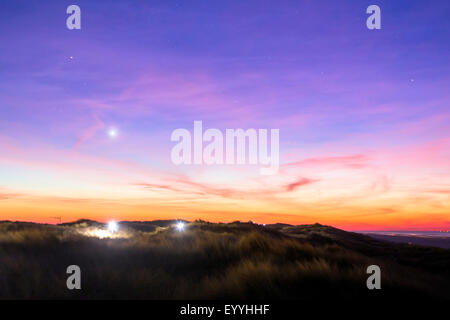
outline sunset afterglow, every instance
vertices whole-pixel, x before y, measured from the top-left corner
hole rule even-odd
[[[365,4],[314,1],[288,2],[274,10],[269,3],[215,2],[206,9],[201,2],[184,3],[132,1],[110,2],[106,8],[101,2],[77,1],[87,15],[81,30],[67,30],[64,25],[66,3],[47,1],[22,10],[11,4],[12,16],[0,11],[0,211],[0,219],[55,223],[55,215],[66,222],[83,218],[105,222],[165,219],[204,220],[216,222],[251,221],[258,223],[325,224],[348,230],[450,230],[450,106],[449,21],[447,11],[438,9],[446,2],[435,2],[432,12],[425,1],[403,6],[391,1],[379,1],[384,8],[383,29],[375,31],[365,28]],[[202,121],[203,129],[279,129],[280,159],[278,173],[262,176],[257,165],[175,165],[171,160],[171,133],[180,127],[193,131],[193,121]]]

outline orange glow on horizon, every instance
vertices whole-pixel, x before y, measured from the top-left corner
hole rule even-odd
[[[145,221],[165,219],[169,220],[182,219],[190,221],[201,220],[226,223],[236,221],[246,222],[250,221],[261,224],[284,223],[295,225],[320,223],[351,231],[376,230],[440,230],[449,228],[449,226],[442,226],[442,221],[446,219],[446,215],[444,211],[430,215],[422,212],[406,211],[386,215],[382,210],[375,210],[371,208],[343,208],[330,212],[321,212],[310,207],[296,212],[294,208],[289,208],[284,212],[264,213],[264,207],[257,207],[243,208],[238,211],[229,205],[215,206],[200,206],[194,207],[190,205],[184,206],[166,206],[134,200],[108,203],[103,201],[76,201],[48,199],[11,200],[1,202],[1,212],[9,212],[9,214],[2,214],[1,220],[23,221],[53,224],[60,222],[53,218],[61,216],[63,222],[71,222],[81,219],[87,219],[106,222],[112,219],[119,221]]]

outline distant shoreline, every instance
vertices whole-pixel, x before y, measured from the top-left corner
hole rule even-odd
[[[357,232],[366,235],[378,240],[386,241],[394,243],[401,243],[413,245],[427,246],[440,247],[438,248],[450,249],[450,233],[438,232],[412,232],[390,231],[366,231],[362,232]]]

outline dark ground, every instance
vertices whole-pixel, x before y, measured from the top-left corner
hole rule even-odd
[[[120,222],[120,234],[126,238],[102,239],[86,236],[86,231],[104,229],[104,225],[96,222],[85,220],[57,226],[26,223],[0,222],[0,299],[255,299],[364,299],[376,296],[385,299],[411,298],[430,299],[450,299],[450,249],[384,242],[365,235],[348,232],[319,224],[294,226],[280,224],[263,226],[251,223],[216,224],[199,221],[186,224],[185,230],[181,232],[174,228],[175,221]],[[66,267],[74,264],[80,266],[82,273],[82,290],[68,290],[66,286]],[[382,290],[368,290],[366,286],[366,267],[373,264],[380,265]]]

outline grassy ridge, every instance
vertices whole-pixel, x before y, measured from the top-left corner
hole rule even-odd
[[[409,297],[450,298],[447,288],[450,283],[450,250],[424,247],[397,245],[375,240],[369,237],[319,225],[296,226],[274,225],[264,227],[250,223],[215,224],[199,221],[188,224],[185,231],[177,232],[170,221],[142,222],[122,222],[120,228],[130,236],[122,239],[100,239],[85,236],[77,232],[83,228],[104,226],[90,221],[82,221],[58,226],[4,222],[0,223],[0,299],[66,298],[99,299],[107,298],[146,299],[214,299],[223,298],[256,299],[268,298],[277,299],[358,298],[377,295],[388,298]],[[366,267],[372,264],[380,265],[382,272],[382,290],[378,292],[370,291],[366,288]],[[66,287],[66,267],[72,264],[80,265],[82,272],[82,290],[69,291]]]

